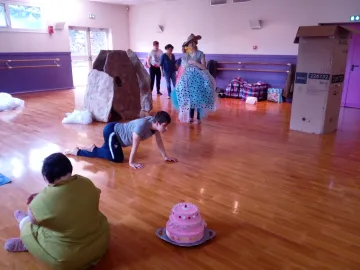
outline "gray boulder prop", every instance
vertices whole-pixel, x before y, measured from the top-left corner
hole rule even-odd
[[[146,70],[138,57],[132,50],[128,49],[127,54],[131,61],[135,69],[137,76],[139,86],[140,90],[140,96],[141,110],[146,112],[150,112],[153,108],[152,101],[152,92],[150,88],[150,77],[147,71]]]
[[[104,50],[100,52],[93,65],[93,69],[89,74],[84,103],[84,108],[90,111],[93,115],[96,121],[109,122],[111,114],[118,115],[124,120],[139,117],[141,109],[140,98],[140,91],[136,72],[132,62],[125,51],[118,50],[116,51],[106,51]]]

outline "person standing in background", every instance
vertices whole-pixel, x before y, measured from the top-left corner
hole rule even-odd
[[[165,77],[167,86],[168,95],[168,99],[170,99],[171,91],[171,81],[173,85],[173,87],[175,87],[176,81],[176,67],[175,65],[176,61],[175,56],[172,52],[174,48],[171,44],[169,44],[165,46],[165,48],[166,52],[161,56],[160,66],[162,77]]]
[[[148,64],[150,74],[151,82],[151,90],[153,90],[155,79],[156,77],[156,82],[157,94],[159,95],[163,95],[160,91],[161,73],[160,66],[160,62],[163,51],[159,49],[159,42],[154,40],[153,45],[153,50],[149,53],[147,61],[147,66]]]

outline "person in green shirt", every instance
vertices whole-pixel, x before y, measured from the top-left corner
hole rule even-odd
[[[48,183],[47,187],[39,193],[31,195],[28,200],[28,212],[16,211],[15,217],[19,223],[21,237],[10,239],[5,243],[5,249],[11,252],[22,252],[29,251],[34,257],[43,262],[53,269],[65,270],[76,269],[84,269],[97,263],[107,252],[109,240],[109,225],[107,219],[99,210],[99,200],[101,191],[88,179],[79,175],[72,175],[73,168],[69,159],[61,153],[55,153],[45,158],[42,168],[42,175]]]

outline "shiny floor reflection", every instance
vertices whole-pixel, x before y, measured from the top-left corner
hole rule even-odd
[[[75,172],[90,178],[102,190],[101,209],[108,217],[111,224],[112,238],[109,253],[96,269],[273,269],[277,270],[304,269],[360,269],[360,218],[357,214],[360,208],[360,110],[344,108],[341,112],[338,132],[330,135],[318,136],[289,131],[290,104],[259,103],[255,106],[246,105],[238,100],[219,100],[219,110],[200,126],[179,123],[169,101],[164,97],[154,97],[155,108],[167,110],[172,114],[174,120],[163,139],[169,154],[180,159],[179,164],[167,164],[163,162],[152,139],[140,144],[139,160],[146,165],[145,169],[137,171],[129,169],[127,164],[115,164],[102,160],[79,158],[71,158]],[[13,218],[13,210],[24,209],[27,196],[42,189],[45,185],[40,172],[42,160],[49,154],[79,145],[101,144],[103,124],[97,123],[88,126],[60,124],[65,114],[81,107],[84,92],[83,88],[72,91],[49,92],[19,96],[25,100],[25,108],[20,111],[0,113],[0,172],[14,180],[11,184],[0,187],[0,195],[2,206],[0,213],[0,243],[4,243],[5,239],[18,235],[17,223]],[[217,238],[208,245],[193,249],[176,248],[157,239],[154,233],[157,228],[165,225],[171,208],[175,203],[187,200],[199,205],[202,215],[210,228],[217,232]],[[0,269],[45,269],[28,254],[10,254],[0,249]],[[124,154],[128,157],[130,149],[126,149]]]

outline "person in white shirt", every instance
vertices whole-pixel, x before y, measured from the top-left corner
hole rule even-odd
[[[163,51],[159,49],[159,42],[154,40],[153,45],[153,50],[149,53],[147,61],[147,66],[148,64],[150,74],[151,82],[151,90],[153,90],[155,79],[156,77],[156,83],[157,93],[158,95],[162,95],[161,91],[160,93],[161,72],[160,65],[161,57],[163,53]]]

